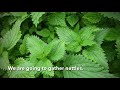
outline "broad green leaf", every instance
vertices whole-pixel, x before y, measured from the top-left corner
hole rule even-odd
[[[65,52],[65,42],[63,41],[57,40],[53,40],[51,43],[52,47],[51,52],[49,54],[50,61],[51,60],[54,62],[58,61],[60,59],[64,56]]]
[[[34,25],[35,23],[36,28],[39,23],[39,19],[41,18],[44,13],[45,15],[45,12],[31,12],[31,14],[32,20]]]
[[[10,16],[11,14],[7,12],[1,12],[0,14],[0,18],[2,18],[6,16]]]
[[[36,31],[37,31],[36,25],[35,27],[34,25],[29,29],[29,33],[32,34]]]
[[[78,21],[79,20],[78,16],[74,15],[69,15],[71,16],[68,16],[66,20],[67,20],[69,24],[73,27]]]
[[[77,34],[78,33],[80,28],[80,24],[78,23],[77,23],[74,28],[74,30]]]
[[[12,49],[14,47],[21,37],[21,33],[20,28],[22,21],[24,21],[25,17],[24,19],[18,19],[13,26],[11,30],[6,33],[3,37],[2,44],[3,42],[3,47],[4,47],[8,50]]]
[[[20,46],[19,50],[21,54],[26,54],[28,52],[26,42],[28,37],[29,37],[28,33],[27,35],[25,35],[21,45]]]
[[[2,37],[11,29],[10,24],[8,19],[10,18],[8,17],[4,18],[3,17],[2,22],[0,28],[1,26],[0,30],[1,28],[1,35]],[[13,19],[12,21],[14,21]]]
[[[65,12],[59,12],[55,13],[51,13],[48,17],[48,20],[47,20],[50,25],[55,25],[66,26],[65,19]]]
[[[94,45],[90,47],[86,48],[86,50],[83,50],[83,54],[86,58],[91,60],[96,63],[100,65],[106,69],[110,68],[108,66],[108,60],[106,60],[106,58],[105,54],[103,50],[100,46],[95,44],[96,45]]]
[[[113,18],[116,20],[119,20],[120,22],[120,12],[98,12],[101,13],[104,17]]]
[[[120,60],[120,39],[119,37],[116,41],[116,45],[117,49],[116,51],[118,52],[118,57]]]
[[[80,31],[79,33],[80,37],[80,42],[82,46],[88,46],[89,45],[90,46],[94,44],[95,44],[94,37],[95,39],[95,35],[94,32],[101,30],[95,26],[85,26],[87,27],[83,27]]]
[[[112,41],[117,40],[119,37],[120,30],[120,26],[119,25],[114,28],[109,28],[108,31],[107,36],[106,34],[105,40]]]
[[[43,78],[52,78],[48,75],[47,75],[43,74]]]
[[[98,23],[101,19],[101,15],[97,12],[87,12],[87,14],[86,12],[82,18],[87,20],[92,23]]]
[[[8,74],[10,79],[11,78],[35,78],[35,76],[34,76],[36,73],[37,72],[34,68],[34,64],[29,61],[25,60],[22,58],[17,58],[14,63],[14,66],[10,66],[9,69]]]
[[[75,67],[80,69],[78,70],[66,70],[66,68],[63,72],[64,78],[109,78],[114,77],[112,75],[108,73],[108,70],[104,70],[104,68],[99,66],[99,65],[87,59],[81,55],[66,55],[64,59],[64,67],[66,67],[73,68],[71,67],[75,68]]]
[[[4,51],[2,54],[1,56],[0,54],[0,69],[5,70],[7,70],[9,68],[7,67],[11,65],[10,64],[8,56],[8,52]]]
[[[2,54],[3,50],[2,42],[2,38],[0,38],[0,56]]]
[[[96,33],[95,40],[97,43],[101,45],[103,42],[106,36],[109,31],[108,29],[102,29]]]
[[[57,76],[57,78],[63,78],[63,72],[58,70],[55,71],[55,76]]]
[[[114,61],[115,59],[116,61],[115,57],[116,59],[117,51],[116,52],[115,47],[114,42],[104,42],[102,45],[102,47],[105,52],[104,52],[106,55],[106,57],[109,62],[110,63]]]
[[[34,75],[38,72],[36,71],[39,71],[39,68],[35,68],[35,64],[36,65],[38,61],[35,62],[34,60],[34,63],[30,61],[29,62],[26,58],[26,60],[22,58],[17,58],[14,63],[14,66],[19,67],[23,67],[25,69],[21,71],[25,71],[31,73],[33,75]]]
[[[9,78],[35,78],[35,77],[32,73],[25,71],[20,71],[14,70],[16,71],[12,71],[8,73]]]
[[[114,59],[116,60],[112,61],[113,62],[109,65],[110,69],[109,70],[110,72],[115,74],[120,72],[120,60]]]
[[[30,36],[29,38],[28,36],[27,43],[27,47],[31,54],[31,55],[36,57],[37,58],[42,58],[46,57],[49,53],[51,49],[51,47],[49,46],[44,42],[36,36]]]
[[[43,29],[39,31],[36,31],[37,34],[43,37],[48,37],[50,35],[50,31],[46,28]]]
[[[48,59],[42,59],[44,60],[40,60],[37,64],[36,67],[40,67],[41,69],[41,71],[40,71],[42,74],[52,76],[50,77],[54,76],[54,71],[48,68],[52,68],[53,66],[52,62]],[[46,69],[43,69],[44,68]]]
[[[66,45],[66,50],[70,51],[79,52],[82,48],[82,47],[79,42],[75,41],[71,42],[70,44]]]
[[[15,22],[17,19],[17,17],[9,17],[8,20],[9,25],[12,25],[14,22],[15,24]]]
[[[57,31],[56,29],[57,32],[56,32],[58,35],[60,40],[61,39],[63,42],[64,40],[66,44],[68,44],[74,41],[80,40],[79,39],[79,38],[78,34],[73,31],[70,29],[66,27],[57,27]]]
[[[21,57],[22,58],[17,58],[14,62],[14,66],[25,67],[30,67],[34,66],[34,64],[27,60],[25,60],[25,59]],[[37,63],[37,62],[36,61],[36,63]]]
[[[10,12],[10,14],[16,17],[18,17],[21,16],[19,17],[27,16],[27,12]]]
[[[70,51],[79,52],[81,49],[80,40],[80,36],[76,33],[70,29],[68,28],[61,27],[57,28],[57,33],[60,39],[60,40],[65,41],[66,46],[66,50]]]

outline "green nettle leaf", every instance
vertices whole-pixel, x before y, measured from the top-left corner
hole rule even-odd
[[[0,38],[0,56],[2,54],[3,50],[2,42],[2,38]]]
[[[79,20],[78,16],[74,15],[69,15],[71,16],[68,16],[66,20],[67,20],[69,24],[73,27],[78,21]]]
[[[59,27],[59,28],[57,28],[56,32],[58,34],[59,39],[60,39],[67,42],[67,43],[70,43],[72,41],[72,39],[74,39],[74,38],[71,38],[73,36],[74,37],[75,35],[74,36],[73,35],[70,35],[72,31],[67,28],[64,28],[64,27]],[[65,33],[66,32],[66,33]],[[64,35],[65,34],[65,35]]]
[[[15,71],[8,72],[9,79],[10,78],[35,78],[35,77],[32,73],[25,71],[19,70],[21,71],[17,70],[13,70]]]
[[[27,12],[11,12],[9,13],[15,17],[22,17],[23,18],[27,16]]]
[[[53,13],[48,16],[48,20],[47,20],[50,25],[55,25],[66,26],[65,19],[65,12],[56,12],[58,13]]]
[[[34,68],[35,65],[29,61],[25,60],[22,58],[17,58],[14,63],[14,66],[11,66],[7,69],[9,69],[8,74],[9,78],[35,78],[35,76],[34,76],[36,73],[37,72]],[[11,69],[12,69],[12,70],[11,71]]]
[[[91,60],[96,63],[100,65],[106,69],[110,68],[108,66],[108,60],[106,60],[106,57],[103,50],[100,46],[95,44],[95,45],[92,46],[87,48],[86,50],[83,50],[83,54],[86,58]]]
[[[5,12],[0,12],[0,18],[2,18],[6,16],[10,16],[12,14]]]
[[[81,46],[79,42],[80,42],[80,36],[76,33],[68,28],[63,27],[59,27],[58,29],[57,27],[57,33],[60,39],[60,40],[65,41],[67,51],[68,50],[69,51],[73,51],[77,52],[81,50]]]
[[[38,57],[42,54],[44,50],[44,46],[46,46],[46,43],[45,43],[40,39],[36,36],[31,36],[27,38],[27,47],[31,54],[36,56],[37,57]]]
[[[35,32],[36,30],[37,32],[37,30],[36,26],[33,25],[29,30],[30,35],[31,34]]]
[[[10,17],[8,20],[9,25],[11,25],[18,19],[15,17]]]
[[[52,77],[53,75],[54,77],[54,71],[52,69],[53,65],[51,61],[48,59],[42,59],[44,60],[40,60],[37,64],[36,67],[40,67],[41,69],[41,71],[40,72],[44,75],[48,75]]]
[[[51,49],[51,47],[49,46],[44,42],[36,36],[30,36],[29,38],[28,36],[27,43],[27,47],[31,54],[33,56],[37,58],[42,58],[46,57],[49,53]]]
[[[78,33],[80,28],[80,24],[78,23],[77,23],[74,28],[74,30],[77,34]]]
[[[63,72],[61,71],[55,71],[55,75],[60,78],[61,78],[65,77],[63,76]]]
[[[104,70],[104,68],[100,66],[98,65],[100,64],[97,64],[87,59],[81,55],[66,55],[64,59],[64,67],[66,68],[63,72],[64,78],[109,78],[114,76],[110,74],[109,75],[108,70]],[[73,67],[73,71],[72,69]],[[76,71],[75,69],[76,67]]]
[[[79,52],[82,48],[82,46],[78,43],[80,42],[72,42],[68,45],[66,45],[66,50],[70,51]]]
[[[56,30],[59,37],[59,40],[60,38],[63,42],[64,40],[66,44],[68,44],[74,41],[80,40],[79,39],[78,33],[77,35],[74,31],[73,31],[66,27],[58,27],[60,28],[56,28],[58,29]]]
[[[64,56],[65,52],[65,42],[63,41],[57,40],[53,40],[51,43],[52,47],[51,52],[50,51],[49,56],[50,60],[51,60],[55,62],[62,58]]]
[[[2,54],[1,56],[0,54],[0,69],[7,70],[8,68],[9,65],[10,67],[10,63],[8,57],[8,52],[4,51]]]
[[[34,63],[29,62],[31,61],[26,60],[23,58],[17,58],[14,62],[14,66],[25,67],[30,67],[34,66]]]
[[[98,23],[101,19],[101,15],[97,12],[87,12],[87,14],[86,12],[82,18],[87,20],[92,23]]]
[[[116,44],[117,50],[116,50],[118,53],[118,57],[120,60],[120,38],[118,38],[116,42]]]
[[[20,20],[22,19],[18,19],[13,26],[11,30],[6,33],[3,37],[2,44],[3,42],[3,47],[4,47],[8,50],[12,49],[16,44],[19,40],[21,36],[21,33],[20,28],[21,24],[24,19]]]
[[[108,29],[102,29],[104,30],[101,29],[100,31],[96,32],[95,40],[98,44],[102,44],[106,36],[109,31]]]
[[[112,41],[110,45],[109,42],[105,42],[107,43],[103,43],[102,47],[105,52],[106,56],[108,61],[110,62],[114,61],[117,53],[118,52],[114,49],[115,47],[113,42]]]
[[[20,46],[19,50],[21,54],[26,54],[28,52],[26,42],[28,37],[29,37],[28,33],[24,38],[21,45]]]
[[[31,12],[31,14],[32,20],[34,25],[35,23],[36,28],[39,23],[40,23],[39,20],[42,16],[42,15],[46,13],[44,12]]]
[[[104,17],[113,18],[116,20],[119,20],[120,22],[120,12],[98,12],[101,13]]]
[[[83,27],[80,31],[79,33],[80,37],[80,40],[82,41],[80,41],[82,46],[87,46],[87,45],[91,46],[91,45],[95,44],[94,37],[95,39],[95,35],[94,32],[101,30],[95,26],[85,26],[87,27]]]
[[[119,39],[120,28],[119,30],[120,27],[115,27],[117,28],[109,28],[108,31],[107,36],[106,34],[105,40],[109,41],[113,41],[117,39],[118,37]]]
[[[36,31],[37,34],[43,37],[47,37],[50,36],[51,32],[50,34],[50,31],[46,28],[43,29],[39,31]]]

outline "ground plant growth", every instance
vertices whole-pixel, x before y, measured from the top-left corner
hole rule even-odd
[[[0,77],[3,78],[119,78],[120,76],[120,12],[0,12]]]

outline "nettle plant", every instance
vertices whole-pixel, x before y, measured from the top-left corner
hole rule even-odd
[[[0,15],[0,77],[3,78],[115,78],[120,77],[120,12],[1,12]],[[12,71],[8,70],[8,66],[21,67],[33,67],[31,66],[40,67],[73,67],[75,66],[84,68],[82,70],[46,70],[36,71],[14,70]]]

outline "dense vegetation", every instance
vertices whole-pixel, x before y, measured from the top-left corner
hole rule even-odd
[[[0,77],[3,78],[115,78],[120,77],[120,12],[0,12]],[[82,67],[83,70],[39,70],[41,71],[33,70],[28,71],[24,70],[8,70],[8,66],[21,67],[41,67],[39,68],[46,67]]]

